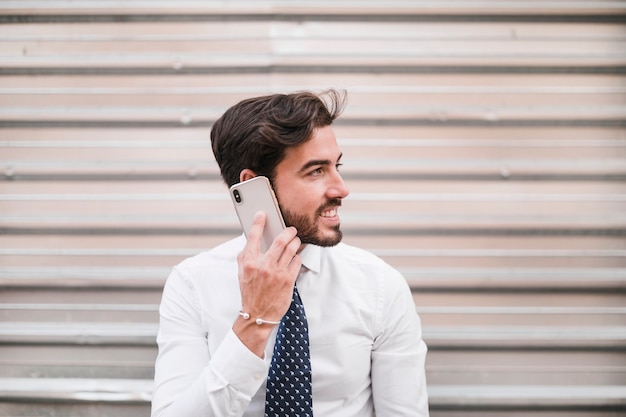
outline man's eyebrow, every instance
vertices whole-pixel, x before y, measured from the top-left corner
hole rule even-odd
[[[316,166],[325,166],[333,164],[335,164],[329,160],[311,160],[307,162],[300,168],[299,172],[301,172],[305,171],[310,168]],[[337,164],[341,159],[343,155],[341,153],[337,159]]]

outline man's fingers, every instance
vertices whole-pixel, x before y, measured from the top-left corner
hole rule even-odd
[[[292,259],[288,267],[291,274],[293,274],[297,277],[302,265],[302,261],[300,255],[296,254]]]
[[[292,242],[297,239],[298,241],[298,248],[299,246],[299,238],[296,237],[297,232],[294,227],[288,227],[283,230],[280,233],[274,240],[267,252],[269,256],[273,257],[276,262],[280,262],[281,258],[282,258],[285,251],[289,250],[289,247]],[[296,253],[294,251],[291,256]]]
[[[279,262],[283,262],[287,265],[290,265],[295,262],[299,262],[299,257],[298,252],[301,245],[301,241],[298,236],[294,236],[292,240],[288,243],[279,261]]]
[[[255,213],[252,225],[248,233],[247,240],[247,247],[255,251],[260,251],[261,241],[266,219],[266,215],[263,211],[259,211]]]

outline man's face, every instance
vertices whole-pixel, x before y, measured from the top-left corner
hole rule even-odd
[[[321,246],[333,246],[341,241],[340,221],[337,211],[342,201],[349,193],[338,171],[342,154],[339,150],[334,132],[330,126],[315,129],[312,139],[302,144],[288,149],[285,157],[277,166],[274,173],[273,184],[286,224],[296,228],[302,243],[310,243]]]

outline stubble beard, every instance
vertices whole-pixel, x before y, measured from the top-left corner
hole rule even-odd
[[[284,219],[287,226],[292,226],[296,228],[298,236],[303,244],[312,244],[323,247],[328,247],[337,245],[344,238],[339,224],[331,228],[328,234],[324,235],[320,230],[317,220],[323,211],[327,210],[330,207],[341,205],[341,200],[332,200],[325,205],[319,208],[315,213],[316,218],[312,219],[306,215],[293,213],[287,210],[282,210]]]

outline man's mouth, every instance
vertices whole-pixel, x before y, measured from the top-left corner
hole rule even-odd
[[[335,208],[333,209],[327,210],[322,212],[321,215],[321,217],[335,217],[337,214],[337,209]]]
[[[331,199],[326,204],[321,207],[318,212],[320,217],[332,219],[336,219],[338,214],[338,208],[342,206],[342,201],[339,199]]]

